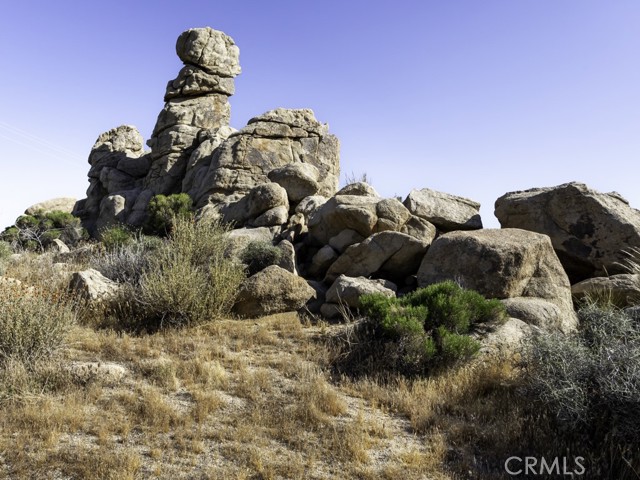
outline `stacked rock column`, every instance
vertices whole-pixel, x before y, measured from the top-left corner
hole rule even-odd
[[[197,146],[199,133],[204,130],[214,130],[229,124],[230,110],[228,99],[234,92],[234,77],[240,73],[239,58],[239,50],[232,39],[225,34],[207,27],[188,30],[181,34],[177,41],[176,52],[185,65],[176,79],[169,82],[165,96],[165,106],[159,115],[151,138],[147,143],[151,150],[151,168],[145,180],[146,198],[156,194],[169,194],[179,192],[189,156],[193,149]]]

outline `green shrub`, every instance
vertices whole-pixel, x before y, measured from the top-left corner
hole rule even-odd
[[[264,241],[251,241],[242,251],[240,255],[240,259],[247,267],[248,275],[251,276],[269,266],[278,264],[282,258],[282,250],[268,242]]]
[[[58,239],[69,245],[75,245],[81,240],[88,238],[88,233],[80,226],[80,220],[69,213],[60,211],[54,211],[45,213],[37,213],[33,215],[23,215],[16,219],[15,225],[7,228],[0,236],[0,240],[6,241],[17,247],[34,251],[43,251],[53,240]]]
[[[125,225],[114,225],[99,232],[100,241],[101,241],[107,251],[113,251],[131,244],[135,242],[135,232],[132,231],[131,228]]]
[[[152,198],[148,206],[148,218],[144,227],[145,233],[164,236],[169,234],[173,227],[173,218],[179,218],[184,219],[193,217],[191,197],[185,193],[173,194],[168,196],[162,195],[157,195]]]
[[[27,368],[51,357],[61,346],[68,328],[74,320],[73,311],[68,301],[54,294],[41,291],[29,290],[20,285],[4,282],[0,286],[0,368],[4,363],[13,360],[23,363]]]
[[[378,294],[366,295],[361,297],[362,310],[371,326],[370,331],[374,341],[379,340],[387,344],[385,348],[390,357],[394,359],[394,368],[409,371],[423,371],[469,358],[479,351],[479,344],[469,334],[475,324],[501,319],[505,314],[504,306],[497,300],[487,300],[476,292],[462,288],[454,282],[447,281],[423,288],[400,298],[391,298]]]
[[[131,286],[123,295],[132,299],[126,303],[131,312],[122,311],[120,315],[129,316],[134,320],[136,328],[156,329],[168,326],[182,326],[198,324],[221,317],[230,311],[245,275],[243,266],[225,255],[229,240],[226,235],[227,229],[218,222],[204,219],[196,223],[190,218],[176,216],[172,220],[173,227],[169,239],[156,249],[150,259],[148,268],[142,273],[137,286]]]
[[[533,401],[556,422],[555,429],[560,443],[584,445],[584,455],[591,455],[591,462],[605,467],[605,471],[612,472],[610,478],[623,478],[623,473],[633,462],[634,468],[640,467],[640,451],[637,446],[640,442],[640,323],[630,315],[612,305],[587,303],[578,310],[579,322],[578,332],[572,336],[558,333],[540,332],[533,336],[524,359],[527,385],[526,394]]]

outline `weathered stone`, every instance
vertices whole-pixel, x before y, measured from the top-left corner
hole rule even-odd
[[[491,229],[487,230],[450,232],[439,237],[429,247],[418,272],[418,283],[420,287],[447,280],[458,281],[463,287],[475,290],[488,298],[500,298],[529,297],[545,299],[559,308],[563,319],[561,330],[568,331],[573,330],[578,322],[573,308],[569,281],[559,261],[547,236],[518,229]]]
[[[636,274],[618,274],[607,277],[599,277],[588,279],[573,285],[571,289],[574,299],[579,301],[587,297],[592,297],[606,299],[620,307],[625,307],[640,304],[640,275]]]
[[[55,239],[51,242],[50,249],[57,253],[69,253],[70,251],[69,247],[61,240],[59,239]]]
[[[515,297],[501,300],[506,309],[508,316],[514,318],[521,320],[528,324],[537,326],[544,329],[551,330],[564,330],[564,320],[563,316],[564,312],[555,304],[541,298],[521,297]]]
[[[477,337],[481,345],[480,354],[475,361],[484,361],[488,360],[494,362],[496,357],[501,358],[508,358],[520,355],[524,349],[527,338],[531,335],[533,328],[528,324],[517,318],[509,318],[504,324],[498,325],[491,331],[481,336]]]
[[[277,234],[274,230],[266,227],[262,227],[258,228],[245,228],[235,229],[226,234],[229,243],[225,252],[227,256],[236,257],[252,242],[273,243],[274,239]]]
[[[339,253],[342,253],[350,246],[361,242],[366,238],[357,232],[351,229],[345,229],[335,236],[330,238],[328,244]]]
[[[90,300],[101,300],[113,297],[117,292],[119,287],[116,283],[102,275],[101,273],[93,269],[73,273],[70,283],[70,289],[82,296]]]
[[[404,201],[404,205],[412,214],[422,218],[436,226],[440,231],[445,232],[457,230],[473,230],[482,228],[482,222],[479,212],[480,204],[469,199],[425,188],[418,190],[412,190]]]
[[[311,263],[308,269],[308,275],[315,278],[319,278],[323,277],[331,265],[339,256],[331,246],[327,245],[318,250],[318,252],[311,258]]]
[[[248,278],[244,283],[233,310],[239,315],[245,317],[258,317],[270,314],[296,310],[303,308],[308,301],[314,297],[316,291],[303,279],[280,267],[272,265]]]
[[[320,312],[321,316],[327,319],[344,319],[345,311],[345,307],[335,303],[323,303],[320,308],[319,312]]]
[[[239,50],[232,38],[222,32],[207,27],[190,29],[182,33],[179,37],[176,44],[176,52],[180,59],[187,65],[195,65],[211,73],[227,77],[234,77],[241,73],[239,62]]]
[[[260,215],[254,220],[249,223],[249,226],[259,227],[266,226],[274,226],[283,225],[287,223],[288,217],[288,208],[285,206],[279,206],[270,209]]]
[[[311,110],[293,110],[277,109],[250,120],[247,126],[229,137],[213,154],[209,169],[203,177],[201,190],[194,195],[195,204],[199,208],[209,203],[220,203],[225,201],[229,195],[247,194],[252,187],[270,182],[268,175],[274,170],[293,164],[305,163],[318,169],[318,194],[325,196],[333,195],[337,188],[339,168],[339,144],[335,137],[326,133],[327,127],[316,121]]]
[[[590,277],[626,273],[623,265],[626,250],[640,247],[640,212],[630,206],[619,194],[611,193],[603,194],[589,188],[583,184],[575,182],[549,188],[540,188],[508,193],[496,200],[495,213],[503,227],[519,228],[545,234],[549,236],[563,266],[574,283]]]
[[[358,182],[347,185],[337,192],[336,195],[343,195],[366,196],[380,198],[380,196],[374,188],[370,185],[364,182]]]
[[[295,209],[295,212],[303,214],[305,218],[309,218],[310,214],[322,206],[327,201],[326,197],[318,195],[314,195],[312,196],[306,197],[299,202]]]
[[[182,191],[188,194],[194,198],[202,187],[203,178],[210,167],[213,156],[213,152],[217,148],[236,130],[228,126],[223,126],[216,129],[199,131],[197,142],[200,144],[193,151],[188,159],[185,176],[182,182]]]
[[[290,241],[286,240],[281,240],[276,246],[281,252],[281,258],[279,262],[278,261],[278,266],[292,273],[297,275],[296,258],[296,254],[294,246]]]
[[[414,236],[422,241],[429,242],[435,237],[436,231],[435,227],[427,222],[414,216],[396,199],[382,199],[372,196],[344,195],[335,195],[310,215],[308,223],[311,240],[318,244],[325,245],[334,237],[347,229],[353,230],[365,238],[376,232],[391,231],[397,231]]]
[[[235,93],[235,87],[233,78],[229,77],[224,77],[210,73],[203,69],[193,65],[186,65],[179,73],[178,77],[168,83],[165,95],[165,101],[180,97],[200,96],[214,93],[218,93],[231,96]]]
[[[429,244],[418,240],[413,237],[399,232],[388,231],[374,234],[358,244],[348,247],[345,251],[330,267],[326,274],[325,281],[330,282],[342,274],[352,277],[377,275],[385,278],[402,279],[417,272],[423,257],[427,251]]]
[[[67,213],[71,213],[73,210],[77,200],[75,198],[67,197],[60,197],[37,203],[26,209],[24,213],[27,215],[34,215],[38,213],[43,214],[49,213],[55,211],[61,211]]]
[[[113,208],[103,214],[103,203],[108,196],[118,194],[130,204],[124,205],[119,205],[117,214],[123,211],[131,209],[136,199],[130,194],[122,195],[122,191],[140,193],[138,187],[142,182],[141,178],[146,174],[145,168],[148,169],[149,161],[144,153],[143,144],[143,138],[134,126],[124,125],[108,131],[100,135],[95,143],[89,156],[89,161],[91,168],[88,175],[90,183],[87,193],[87,198],[77,202],[73,210],[73,214],[81,218],[83,226],[94,236],[97,232],[97,225],[102,226],[110,222],[106,215],[114,216]]]
[[[362,277],[351,277],[344,275],[340,275],[327,290],[326,297],[326,302],[329,303],[346,305],[351,308],[357,308],[361,307],[360,298],[362,295],[375,293],[382,294],[389,297],[395,297],[395,293],[397,289],[396,285],[390,281],[379,279],[373,280]]]
[[[315,292],[315,296],[310,300],[306,303],[306,308],[310,313],[315,314],[320,313],[322,306],[325,302],[325,298],[327,289],[323,282],[315,281],[311,280],[307,280],[308,285],[313,288]]]
[[[272,181],[282,186],[286,190],[290,203],[296,203],[307,197],[315,195],[319,188],[318,180],[319,172],[317,168],[310,164],[302,163],[292,163],[280,168],[275,169],[268,173],[268,178]]]

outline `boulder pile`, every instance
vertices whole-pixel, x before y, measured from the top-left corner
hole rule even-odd
[[[248,279],[235,308],[238,315],[255,316],[302,307],[329,317],[339,316],[347,308],[358,308],[360,294],[374,292],[395,296],[444,280],[454,280],[489,297],[502,299],[511,317],[539,327],[569,332],[576,326],[571,283],[624,271],[625,250],[640,247],[640,214],[617,193],[601,194],[579,183],[508,193],[496,201],[496,214],[503,228],[484,230],[477,201],[425,188],[412,190],[403,202],[395,198],[382,198],[368,183],[354,183],[339,190],[339,141],[311,110],[278,108],[254,117],[239,132],[229,126],[230,109],[228,99],[234,92],[234,77],[240,73],[239,49],[228,35],[207,27],[185,31],[177,40],[176,51],[184,66],[166,88],[165,103],[145,152],[141,135],[133,126],[123,125],[100,135],[90,154],[89,187],[86,198],[76,203],[74,212],[94,237],[108,226],[121,223],[139,227],[146,221],[148,204],[155,194],[188,193],[198,217],[214,217],[234,224],[229,255],[238,255],[250,242],[258,240],[278,247],[283,255],[278,265],[269,266]],[[626,298],[636,294],[637,275],[615,281]],[[602,286],[602,281],[573,287],[575,296]]]

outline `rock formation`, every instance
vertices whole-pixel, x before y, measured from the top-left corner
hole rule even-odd
[[[577,183],[505,194],[496,203],[496,213],[502,225],[502,230],[483,230],[478,202],[426,188],[412,190],[403,202],[393,198],[382,198],[369,184],[358,182],[338,190],[339,168],[339,142],[310,110],[278,108],[254,117],[239,132],[229,126],[229,96],[234,93],[234,77],[240,73],[238,49],[231,37],[207,27],[185,31],[177,40],[176,51],[184,66],[166,88],[165,102],[145,152],[143,139],[134,127],[123,125],[100,135],[91,152],[88,197],[76,203],[74,211],[93,236],[99,236],[101,229],[118,222],[140,227],[146,219],[148,203],[155,194],[187,193],[192,199],[197,218],[216,217],[233,224],[227,255],[236,256],[251,242],[264,242],[278,247],[283,253],[278,265],[270,266],[246,280],[234,311],[241,316],[254,316],[303,307],[331,318],[349,308],[358,308],[361,293],[376,292],[394,296],[443,280],[452,279],[487,296],[501,299],[511,317],[507,338],[530,328],[526,324],[569,332],[577,326],[569,281],[622,271],[626,250],[640,245],[640,214],[617,194],[601,194]],[[614,277],[606,284],[629,299],[638,287],[625,277]],[[575,297],[602,287],[602,281],[573,286]]]
[[[627,258],[625,253],[628,249],[640,247],[640,211],[629,206],[628,202],[617,193],[600,193],[580,183],[567,183],[559,186],[507,193],[497,200],[495,206],[495,213],[503,228],[519,228],[545,234],[549,236],[561,262],[573,283],[595,276],[603,276],[625,272],[624,263]]]
[[[458,281],[463,287],[475,290],[488,298],[508,299],[521,298],[543,299],[557,307],[555,318],[547,320],[555,327],[567,332],[575,328],[577,321],[573,308],[570,283],[554,251],[548,236],[518,229],[490,229],[467,232],[459,231],[445,234],[434,241],[424,257],[418,273],[418,286],[424,286],[446,280]],[[529,309],[520,301],[520,311]],[[530,319],[528,314],[519,319],[526,321]]]

